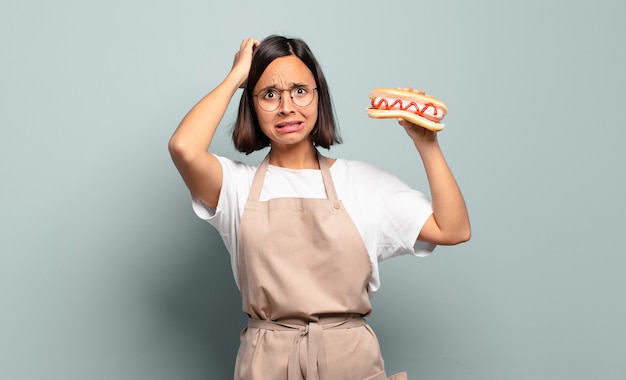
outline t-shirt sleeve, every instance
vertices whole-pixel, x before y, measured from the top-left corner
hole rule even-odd
[[[381,224],[379,240],[380,244],[378,256],[378,261],[405,254],[412,254],[419,257],[428,256],[437,245],[416,240],[426,221],[432,214],[432,205],[430,200],[422,193],[410,187],[395,176],[390,174],[384,177],[383,194],[384,194],[380,212],[381,218]]]
[[[223,178],[218,203],[216,208],[211,207],[206,205],[196,198],[192,196],[192,207],[195,214],[200,218],[206,221],[217,229],[221,236],[225,244],[228,251],[232,254],[236,248],[237,231],[242,209],[243,209],[252,178],[254,174],[254,168],[248,165],[220,156],[216,156],[222,166]]]
[[[213,221],[221,214],[228,214],[223,211],[228,211],[230,207],[231,197],[228,196],[234,192],[230,188],[235,186],[231,178],[235,178],[234,169],[235,163],[228,159],[215,155],[222,167],[223,176],[222,185],[220,192],[220,196],[218,200],[218,204],[216,208],[211,207],[203,203],[192,194],[192,208],[195,214],[201,219],[207,221],[212,224]]]

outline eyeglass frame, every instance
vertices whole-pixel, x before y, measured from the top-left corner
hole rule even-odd
[[[295,90],[299,88],[308,88],[308,85],[295,85],[288,89],[284,89],[269,87],[261,90],[256,94],[252,94],[252,97],[256,99],[259,106],[263,111],[268,112],[272,112],[277,110],[280,106],[283,98],[282,95],[283,92],[288,91],[293,104],[297,107],[300,108],[308,107],[314,100],[315,96],[313,96],[308,104],[304,105],[299,105],[294,102],[294,98],[291,94],[291,91]],[[279,101],[274,109],[268,110],[262,107],[259,101],[258,97],[261,93],[269,91],[269,90],[273,90],[278,92]],[[316,87],[310,89],[314,95],[318,88]]]

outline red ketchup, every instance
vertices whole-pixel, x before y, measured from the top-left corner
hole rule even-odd
[[[405,107],[401,99],[395,99],[393,103],[391,104],[388,103],[387,99],[381,97],[376,104],[376,99],[372,97],[371,101],[372,107],[376,109],[383,109],[389,110],[393,109],[397,105],[399,105],[399,109],[410,112],[414,113],[422,117],[428,108],[432,107],[434,110],[433,116],[438,116],[438,110],[435,105],[429,102],[424,105],[422,109],[419,108],[419,103],[411,102]],[[409,110],[412,106],[413,110]]]

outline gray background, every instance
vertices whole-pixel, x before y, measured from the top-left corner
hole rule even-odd
[[[513,2],[479,0],[417,1],[214,2],[190,0],[172,2],[140,0],[83,1],[3,0],[0,6],[0,184],[0,380],[77,379],[230,379],[240,331],[245,322],[226,253],[215,231],[192,214],[188,194],[165,149],[168,138],[188,109],[225,76],[242,39],[277,33],[304,38],[320,60],[329,81],[345,143],[327,153],[332,156],[364,160],[389,170],[416,188],[427,190],[420,160],[405,132],[394,122],[369,119],[365,112],[370,88],[405,86],[421,87],[445,101],[450,110],[440,141],[465,195],[473,224],[473,240],[455,247],[440,247],[427,259],[404,257],[382,263],[382,286],[370,321],[379,336],[389,372],[408,370],[412,379],[621,379],[626,378],[624,280],[625,168],[624,138],[626,2],[614,0],[578,1],[536,0]],[[254,163],[260,155],[245,157],[235,153],[227,135],[235,114],[233,104],[215,141],[216,152]]]

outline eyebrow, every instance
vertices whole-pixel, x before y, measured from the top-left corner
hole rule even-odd
[[[311,87],[312,85],[306,83],[300,82],[292,82],[291,86],[287,89],[293,89],[291,88],[306,86]],[[270,85],[262,88],[258,91],[264,91],[272,89],[279,89],[277,85],[276,84],[272,84]]]

